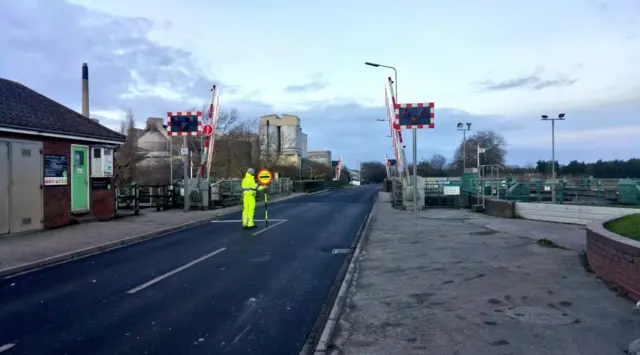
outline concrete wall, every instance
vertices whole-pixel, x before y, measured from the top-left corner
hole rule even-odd
[[[490,198],[485,199],[485,208],[484,212],[489,215],[498,217],[507,218],[513,218],[515,215],[516,207],[516,203],[512,201],[507,201],[498,199]]]
[[[635,209],[610,207],[570,205],[565,205],[541,203],[534,203],[516,202],[515,209],[516,214],[526,219],[573,224],[585,225],[593,221],[606,220],[620,216],[637,212]]]
[[[636,301],[640,300],[640,242],[621,236],[609,231],[604,228],[604,224],[601,222],[592,222],[587,225],[586,234],[587,256],[591,269],[601,278],[611,283],[625,293],[631,298]]]

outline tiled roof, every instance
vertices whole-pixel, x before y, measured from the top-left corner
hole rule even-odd
[[[8,128],[81,137],[92,139],[101,139],[124,142],[126,137],[75,111],[16,82],[0,78],[0,128]]]

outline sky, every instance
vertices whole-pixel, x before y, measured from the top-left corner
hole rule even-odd
[[[566,113],[566,121],[557,122],[555,133],[556,158],[563,164],[571,160],[629,159],[640,149],[640,4],[637,0],[526,0],[522,1],[414,0],[387,1],[375,0],[274,1],[240,0],[0,0],[0,77],[17,81],[80,112],[81,64],[89,64],[91,115],[115,130],[127,109],[132,109],[140,127],[148,117],[198,107],[211,101],[211,85],[219,85],[221,110],[237,109],[245,120],[273,113],[297,114],[308,137],[308,150],[331,150],[334,157],[341,156],[347,166],[355,166],[358,160],[382,160],[385,154],[393,156],[388,123],[376,121],[386,117],[384,87],[391,70],[363,65],[367,61],[396,67],[398,74],[398,97],[399,103],[436,102],[436,129],[418,131],[417,159],[440,153],[449,159],[463,138],[455,124],[472,122],[472,130],[494,130],[508,140],[508,163],[524,165],[551,158],[551,123],[540,121],[540,115]],[[406,139],[407,153],[411,160],[411,139]]]

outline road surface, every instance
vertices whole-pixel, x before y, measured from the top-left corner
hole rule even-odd
[[[235,213],[217,221],[140,243],[0,281],[0,355],[27,354],[111,355],[120,354],[207,354],[298,355],[325,301],[346,256],[332,253],[335,248],[349,248],[372,205],[379,188],[368,186],[328,191],[285,201],[269,206],[269,229],[259,220],[260,229],[248,231],[241,230],[240,213]],[[255,218],[263,218],[263,209],[258,207]],[[99,229],[109,225],[95,224]]]

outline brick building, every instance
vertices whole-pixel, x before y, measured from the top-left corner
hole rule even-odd
[[[16,82],[0,78],[0,235],[40,229],[61,227],[69,223],[73,215],[82,216],[90,214],[101,220],[113,218],[115,214],[115,190],[112,185],[114,149],[126,141],[124,136]]]

